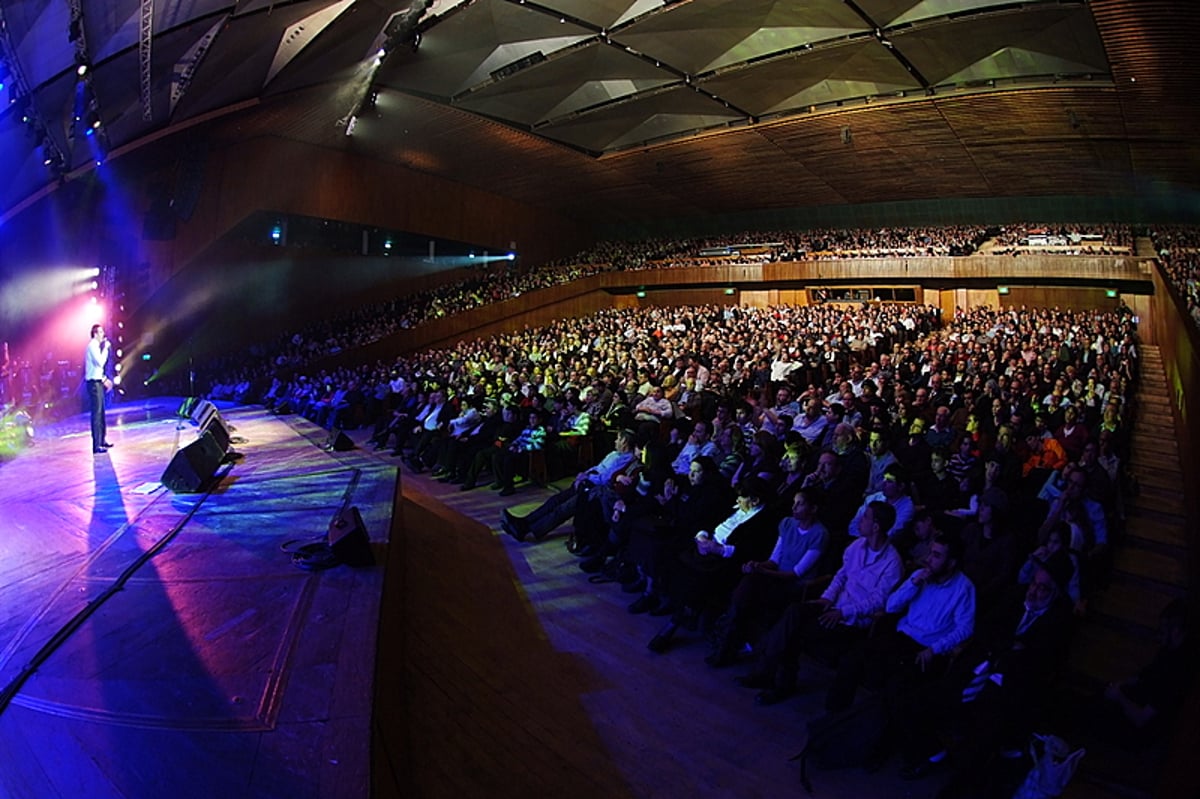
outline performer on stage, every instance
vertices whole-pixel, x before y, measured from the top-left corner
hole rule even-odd
[[[84,376],[90,404],[93,452],[97,454],[104,453],[112,445],[106,441],[105,392],[113,387],[105,372],[110,350],[110,343],[107,339],[102,325],[96,324],[91,327],[91,337],[85,353]]]

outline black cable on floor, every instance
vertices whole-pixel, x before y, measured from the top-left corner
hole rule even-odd
[[[113,583],[64,624],[38,651],[26,666],[0,692],[0,715],[4,712],[24,684],[37,670],[100,606],[124,587],[131,577],[147,562],[160,551],[179,533],[224,477],[232,469],[233,463],[228,463],[220,474],[210,481],[209,487],[176,525],[156,543],[137,558],[115,579]]]

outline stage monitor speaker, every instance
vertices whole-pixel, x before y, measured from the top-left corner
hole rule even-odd
[[[210,401],[206,399],[201,399],[194,408],[190,418],[199,426],[201,435],[210,431],[223,453],[229,450],[231,435],[228,427],[216,406]]]
[[[192,422],[202,427],[206,421],[212,414],[216,412],[216,408],[211,401],[201,398],[194,398],[194,402],[191,407],[190,418]]]
[[[223,453],[228,452],[230,448],[231,439],[231,435],[227,426],[218,411],[208,418],[205,424],[201,429],[201,434],[206,433],[211,434]]]
[[[354,567],[374,566],[374,557],[370,547],[370,541],[360,513],[356,506],[351,506],[341,510],[331,522],[328,531],[328,543],[334,556],[338,561]]]
[[[177,451],[161,478],[162,484],[172,491],[179,493],[192,493],[201,491],[211,481],[224,457],[224,452],[219,446],[211,433],[206,433],[195,441]]]
[[[334,451],[342,452],[355,449],[355,445],[352,439],[340,430],[335,430],[330,433],[329,440],[326,447]]]

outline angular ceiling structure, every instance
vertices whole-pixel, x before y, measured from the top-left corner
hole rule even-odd
[[[1071,80],[1111,82],[1111,71],[1088,3],[921,0],[906,2],[823,0],[694,0],[670,3],[478,0],[434,5],[421,24],[419,49],[390,57],[378,73],[381,86],[474,112],[595,155],[662,142],[697,133],[892,98],[920,98],[965,86],[1039,86]]]
[[[712,213],[773,206],[1012,193],[1014,177],[1027,193],[1128,195],[1144,181],[1199,188],[1194,91],[1200,72],[1190,54],[1200,15],[1193,0],[463,0],[0,0],[0,152],[9,177],[0,187],[0,219],[64,180],[73,180],[111,159],[189,129],[226,147],[242,136],[272,136],[350,150],[507,194],[522,201],[595,209],[599,199],[612,219],[669,207],[681,213]],[[1077,185],[1056,187],[1048,165],[1078,178]]]

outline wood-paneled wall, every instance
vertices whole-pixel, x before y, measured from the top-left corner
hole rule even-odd
[[[1092,287],[1018,286],[1012,286],[1007,295],[999,295],[999,303],[1001,307],[1009,308],[1030,307],[1057,307],[1067,309],[1112,311],[1121,303],[1119,297],[1106,297],[1106,288]]]
[[[1149,327],[1157,340],[1166,375],[1168,390],[1174,409],[1181,470],[1187,487],[1200,469],[1200,335],[1187,316],[1185,303],[1156,269],[1153,274],[1156,291],[1150,302],[1151,311],[1138,328],[1144,335]],[[1181,714],[1178,732],[1172,741],[1167,759],[1161,773],[1157,795],[1169,799],[1188,799],[1195,796],[1195,752],[1200,743],[1200,730],[1194,722],[1200,707],[1200,690],[1194,678],[1191,693]],[[1187,534],[1188,570],[1190,578],[1190,604],[1194,619],[1200,594],[1200,492],[1185,489],[1183,499],[1188,519]]]
[[[181,225],[175,241],[147,244],[154,257],[174,270],[183,267],[232,227],[255,210],[269,210],[346,221],[507,250],[516,248],[529,262],[537,263],[585,248],[592,241],[588,226],[500,195],[390,163],[274,137],[260,137],[211,153],[200,198],[191,220]]]
[[[1020,257],[975,255],[968,257],[935,257],[825,260],[769,263],[761,266],[763,279],[769,282],[803,280],[843,280],[864,281],[877,280],[893,282],[900,279],[968,280],[1015,279],[1034,279],[1052,284],[1055,279],[1129,281],[1149,281],[1148,260],[1134,257],[1029,255]]]

